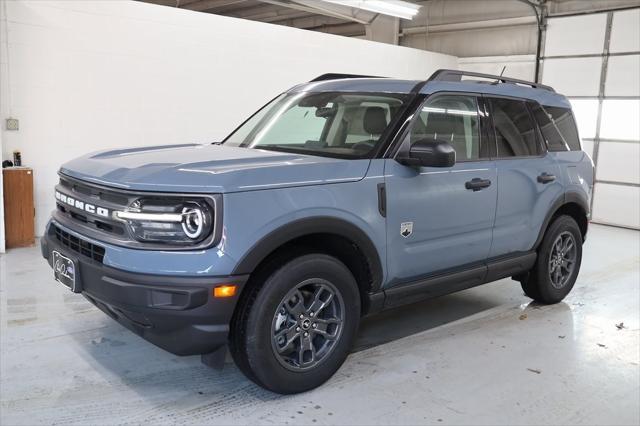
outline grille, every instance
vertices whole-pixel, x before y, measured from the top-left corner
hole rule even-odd
[[[107,189],[98,188],[84,183],[80,181],[73,180],[67,177],[60,177],[60,185],[64,188],[72,190],[73,193],[85,195],[85,197],[79,197],[84,198],[90,201],[89,198],[96,200],[100,200],[115,204],[123,205],[127,205],[129,201],[127,196],[118,193]]]
[[[56,240],[62,245],[75,252],[101,263],[103,263],[103,260],[105,252],[104,248],[72,235],[56,226],[52,224]]]
[[[132,195],[128,196],[106,188],[101,188],[94,186],[66,177],[61,176],[59,185],[56,187],[62,194],[73,197],[77,202],[91,204],[97,207],[102,207],[111,210],[119,210],[123,209],[131,203],[136,197]],[[87,214],[83,207],[71,206],[57,199],[56,206],[59,214],[70,221],[79,223],[86,227],[105,235],[109,235],[119,238],[125,237],[126,231],[122,223],[114,220],[110,217],[105,217],[94,214]]]

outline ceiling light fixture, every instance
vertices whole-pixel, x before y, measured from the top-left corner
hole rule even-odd
[[[399,0],[323,0],[323,1],[353,8],[366,10],[372,12],[397,17],[404,19],[411,20],[418,12],[421,6],[407,1]]]

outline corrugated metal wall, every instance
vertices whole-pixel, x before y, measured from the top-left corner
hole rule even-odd
[[[640,7],[629,10],[552,18],[548,20],[543,53],[542,81],[554,87],[571,98],[584,148],[592,157],[596,166],[596,183],[593,202],[593,221],[640,229]]]

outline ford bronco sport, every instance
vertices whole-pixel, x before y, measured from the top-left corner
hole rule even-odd
[[[350,352],[361,317],[392,307],[462,290],[509,276],[520,282],[526,295],[546,305],[560,301],[571,291],[579,271],[593,185],[593,163],[581,146],[569,101],[548,86],[509,78],[441,69],[425,82],[330,74],[297,86],[273,99],[220,143],[208,145],[178,145],[112,150],[91,154],[62,165],[55,190],[56,206],[41,243],[42,253],[54,270],[55,278],[141,337],[177,355],[201,354],[206,365],[220,366],[228,346],[238,367],[254,382],[277,393],[295,393],[318,387],[335,373]]]

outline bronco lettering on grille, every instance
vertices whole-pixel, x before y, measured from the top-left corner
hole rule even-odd
[[[101,207],[96,206],[76,199],[72,197],[58,191],[55,191],[55,197],[61,204],[65,204],[88,213],[108,218],[110,217],[110,213],[108,209]]]

